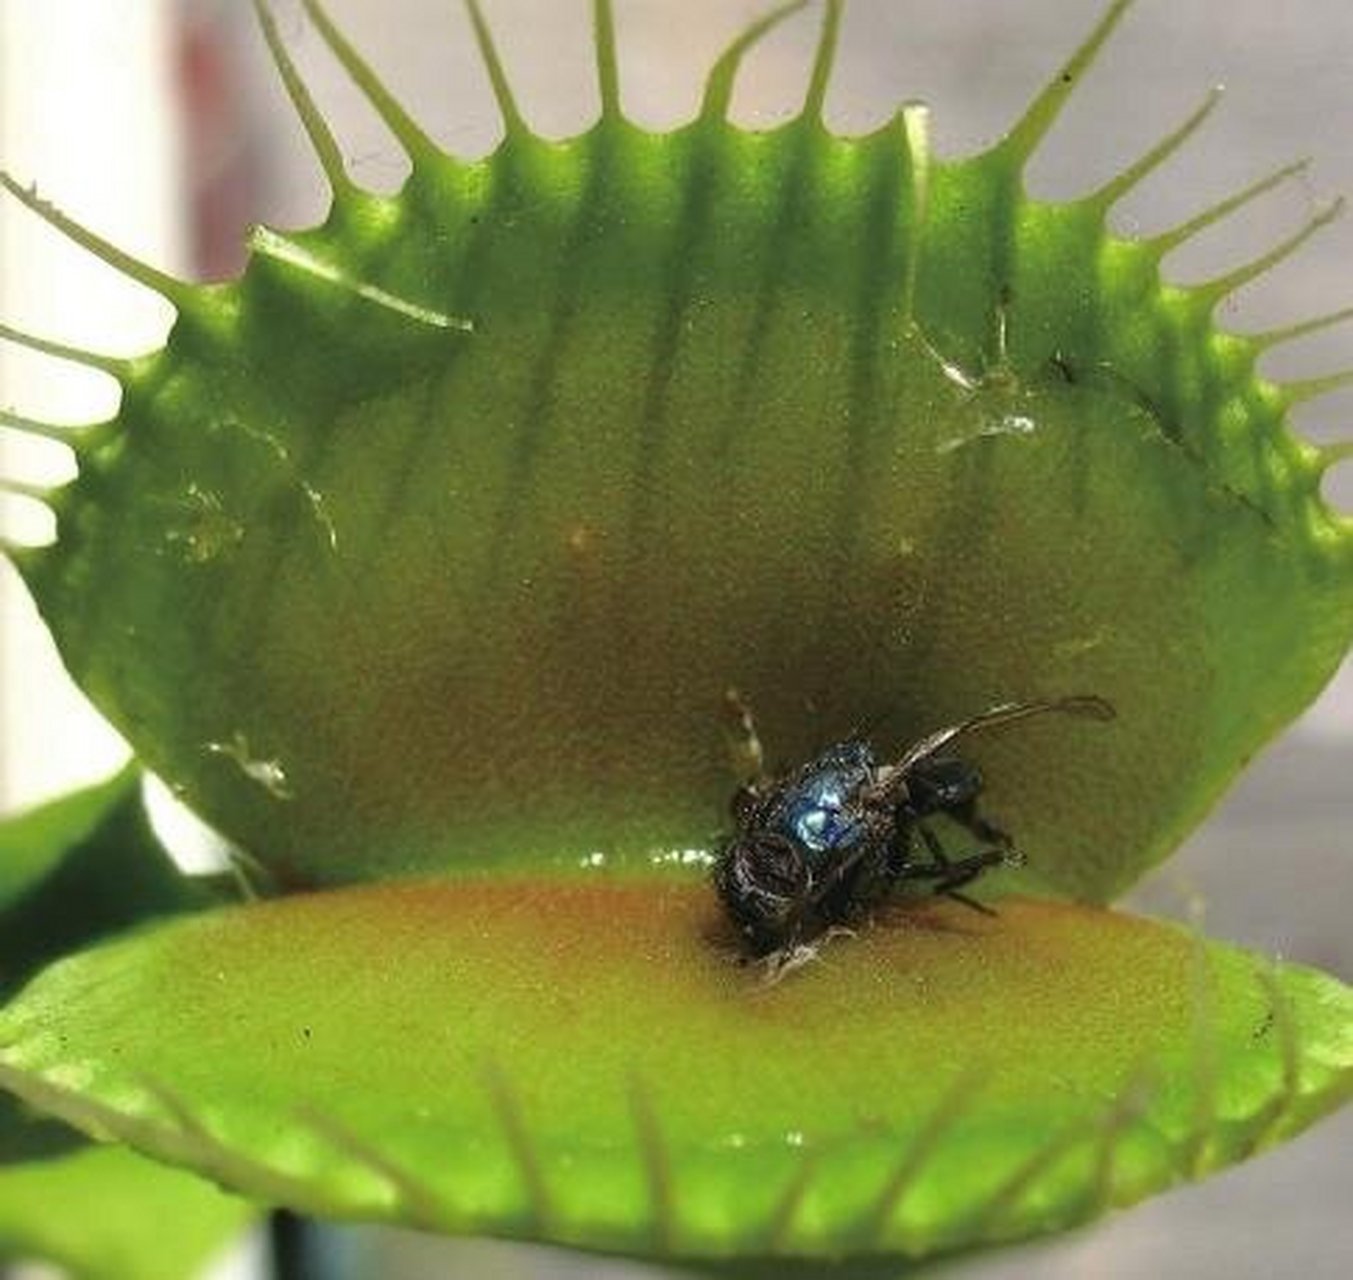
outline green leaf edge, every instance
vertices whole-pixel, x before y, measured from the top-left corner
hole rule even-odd
[[[258,1209],[190,1174],[158,1163],[126,1148],[90,1142],[85,1135],[25,1113],[13,1098],[0,1097],[0,1259],[53,1262],[88,1280],[178,1280],[196,1270],[260,1213]],[[72,953],[102,935],[124,931],[155,916],[204,908],[214,897],[206,885],[177,874],[150,828],[143,808],[141,771],[134,763],[104,781],[67,793],[0,822],[0,995],[66,949]]]

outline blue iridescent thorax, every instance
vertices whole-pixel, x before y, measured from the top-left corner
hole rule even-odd
[[[787,787],[770,823],[809,854],[824,854],[850,848],[867,833],[857,800],[860,789],[871,780],[875,764],[873,752],[863,742],[848,742],[834,747],[807,765]]]

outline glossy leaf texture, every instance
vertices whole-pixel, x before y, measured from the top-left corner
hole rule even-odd
[[[760,969],[735,965],[708,894],[680,884],[644,885],[600,875],[562,889],[555,877],[417,883],[327,891],[168,923],[53,965],[0,1014],[0,1082],[77,1126],[113,1136],[256,1197],[318,1213],[666,1256],[924,1254],[1054,1230],[1236,1160],[1300,1129],[1353,1091],[1353,992],[1316,972],[1272,963],[1159,924],[1099,909],[1009,899],[994,919],[947,904],[902,913],[771,986]]]
[[[12,194],[173,301],[180,315],[165,350],[129,363],[77,355],[117,376],[124,394],[117,419],[76,434],[81,476],[51,498],[59,541],[16,557],[75,677],[157,771],[290,888],[431,870],[691,860],[720,830],[731,785],[719,709],[730,686],[754,707],[771,761],[792,762],[861,725],[877,725],[883,750],[1000,702],[1093,692],[1118,706],[1113,727],[1049,720],[972,742],[993,802],[1029,857],[1023,887],[1104,901],[1171,850],[1253,752],[1310,701],[1346,652],[1353,629],[1353,530],[1320,499],[1320,479],[1338,453],[1294,440],[1285,414],[1314,388],[1264,383],[1254,364],[1277,340],[1219,334],[1213,308],[1326,220],[1245,270],[1184,290],[1162,282],[1161,257],[1272,181],[1156,240],[1122,241],[1106,229],[1111,205],[1186,140],[1203,113],[1099,193],[1058,206],[1025,195],[1023,168],[1126,5],[1120,2],[1002,143],[971,159],[937,159],[916,106],[868,137],[835,137],[820,121],[841,7],[829,2],[803,116],[772,132],[748,132],[725,120],[738,60],[778,15],[752,30],[713,70],[700,118],[671,134],[646,134],[621,115],[609,5],[596,5],[603,111],[594,129],[565,143],[542,141],[521,118],[482,21],[478,28],[505,114],[506,139],[488,160],[463,162],[433,145],[313,2],[311,19],[412,158],[412,176],[397,197],[374,196],[354,185],[265,8],[264,29],[335,192],[329,220],[302,234],[258,230],[242,280],[199,288],[129,261],[10,181]]]

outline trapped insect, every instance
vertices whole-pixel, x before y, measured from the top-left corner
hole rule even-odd
[[[848,925],[903,884],[918,884],[984,913],[990,910],[961,891],[989,868],[1020,862],[1011,837],[980,814],[977,806],[984,782],[977,767],[947,749],[966,734],[1053,712],[1109,721],[1115,714],[1110,704],[1094,695],[1000,705],[919,739],[894,762],[880,761],[871,743],[859,735],[834,744],[800,767],[773,779],[762,775],[760,751],[747,709],[730,693],[730,701],[739,716],[748,760],[758,779],[738,790],[731,804],[735,830],[720,850],[712,872],[715,890],[753,956],[768,958],[775,972],[811,956],[814,941]],[[981,847],[954,858],[927,823],[942,814],[972,834]]]

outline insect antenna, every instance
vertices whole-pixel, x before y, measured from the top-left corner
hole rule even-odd
[[[889,772],[902,779],[919,762],[937,753],[959,738],[980,729],[992,728],[1051,713],[1074,715],[1107,722],[1116,717],[1116,710],[1105,699],[1092,695],[1075,695],[1059,699],[1019,703],[1001,704],[973,717],[935,731],[915,743],[895,765],[889,767]]]
[[[756,789],[767,781],[764,752],[756,726],[755,717],[751,707],[736,688],[730,687],[725,690],[722,702],[724,736],[733,770],[744,788]]]

